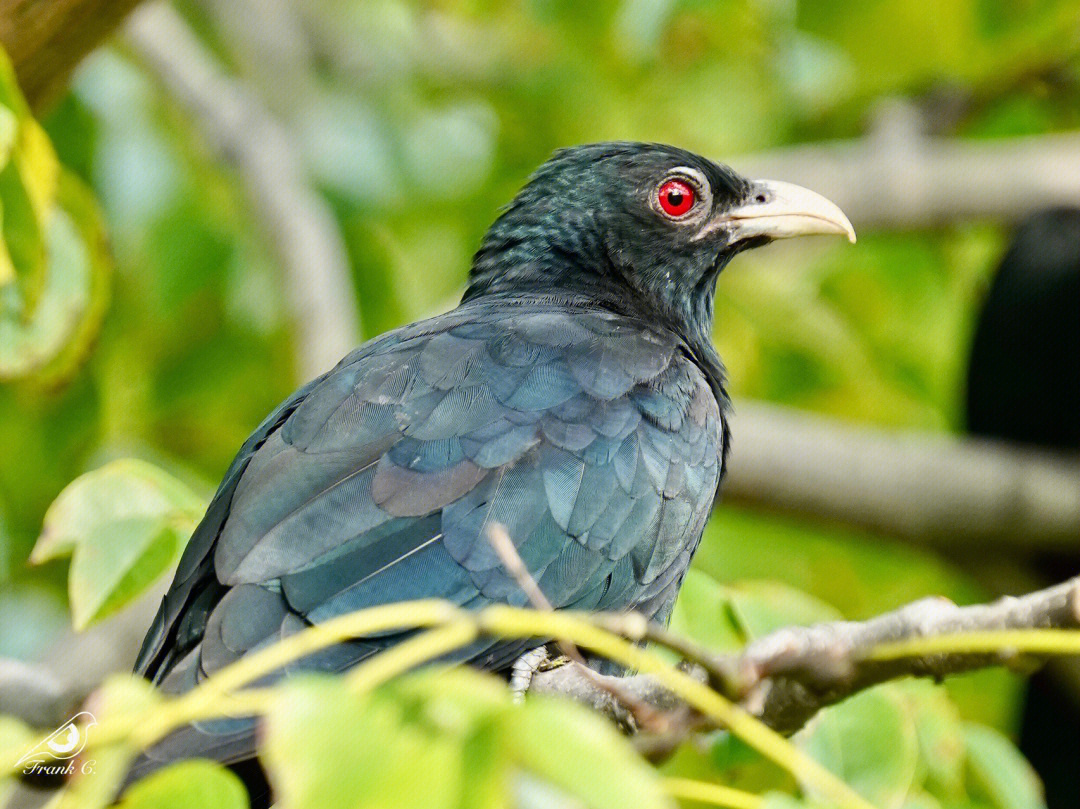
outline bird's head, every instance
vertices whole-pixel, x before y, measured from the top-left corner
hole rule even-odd
[[[687,335],[704,336],[711,332],[714,283],[719,272],[737,252],[781,238],[813,234],[841,234],[855,241],[852,225],[836,205],[812,191],[784,182],[745,179],[729,168],[681,149],[663,145],[634,143],[598,143],[561,150],[540,168],[489,230],[475,258],[466,299],[489,293],[552,292],[596,297],[601,303],[662,320]]]

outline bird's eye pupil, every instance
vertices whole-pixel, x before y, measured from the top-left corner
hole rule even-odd
[[[694,189],[686,182],[672,179],[663,183],[657,191],[657,200],[662,211],[669,217],[678,218],[688,213],[693,207],[695,199]]]

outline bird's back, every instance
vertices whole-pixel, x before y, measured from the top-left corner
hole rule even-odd
[[[678,336],[638,320],[573,301],[542,296],[478,299],[442,316],[389,333],[357,349],[334,370],[298,391],[265,421],[242,448],[184,554],[179,569],[139,656],[137,670],[169,691],[185,691],[245,653],[332,617],[373,605],[416,598],[442,598],[471,609],[498,602],[524,605],[527,597],[487,541],[486,526],[502,523],[544,594],[558,608],[638,610],[664,621],[701,534],[719,482],[724,431],[722,411],[709,381]],[[184,729],[151,752],[160,761],[196,754],[231,761],[252,755],[251,722],[233,720]],[[394,635],[354,640],[307,658],[290,668],[341,670],[402,639]],[[520,644],[486,639],[462,651],[460,660],[495,669],[507,667],[523,649]]]

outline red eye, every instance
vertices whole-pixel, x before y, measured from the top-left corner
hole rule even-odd
[[[682,217],[690,211],[695,201],[695,193],[693,187],[684,181],[672,179],[663,183],[658,190],[658,202],[662,210],[668,215],[675,218]]]

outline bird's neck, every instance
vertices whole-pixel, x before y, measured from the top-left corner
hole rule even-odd
[[[725,388],[725,369],[712,343],[715,285],[716,277],[722,268],[719,264],[689,289],[676,275],[661,268],[651,273],[632,272],[618,265],[600,239],[591,239],[576,230],[573,244],[552,244],[549,232],[543,245],[534,245],[523,239],[508,239],[495,243],[489,238],[476,255],[462,303],[488,298],[517,298],[539,296],[572,307],[600,308],[667,330],[678,336],[689,354],[706,376],[722,409],[729,403]]]
[[[561,210],[556,213],[538,208],[540,202],[527,207],[521,204],[522,193],[489,230],[473,260],[464,301],[486,294],[499,294],[517,291],[533,292],[538,291],[567,290],[589,294],[613,287],[618,281],[599,230],[587,213],[573,210]]]

